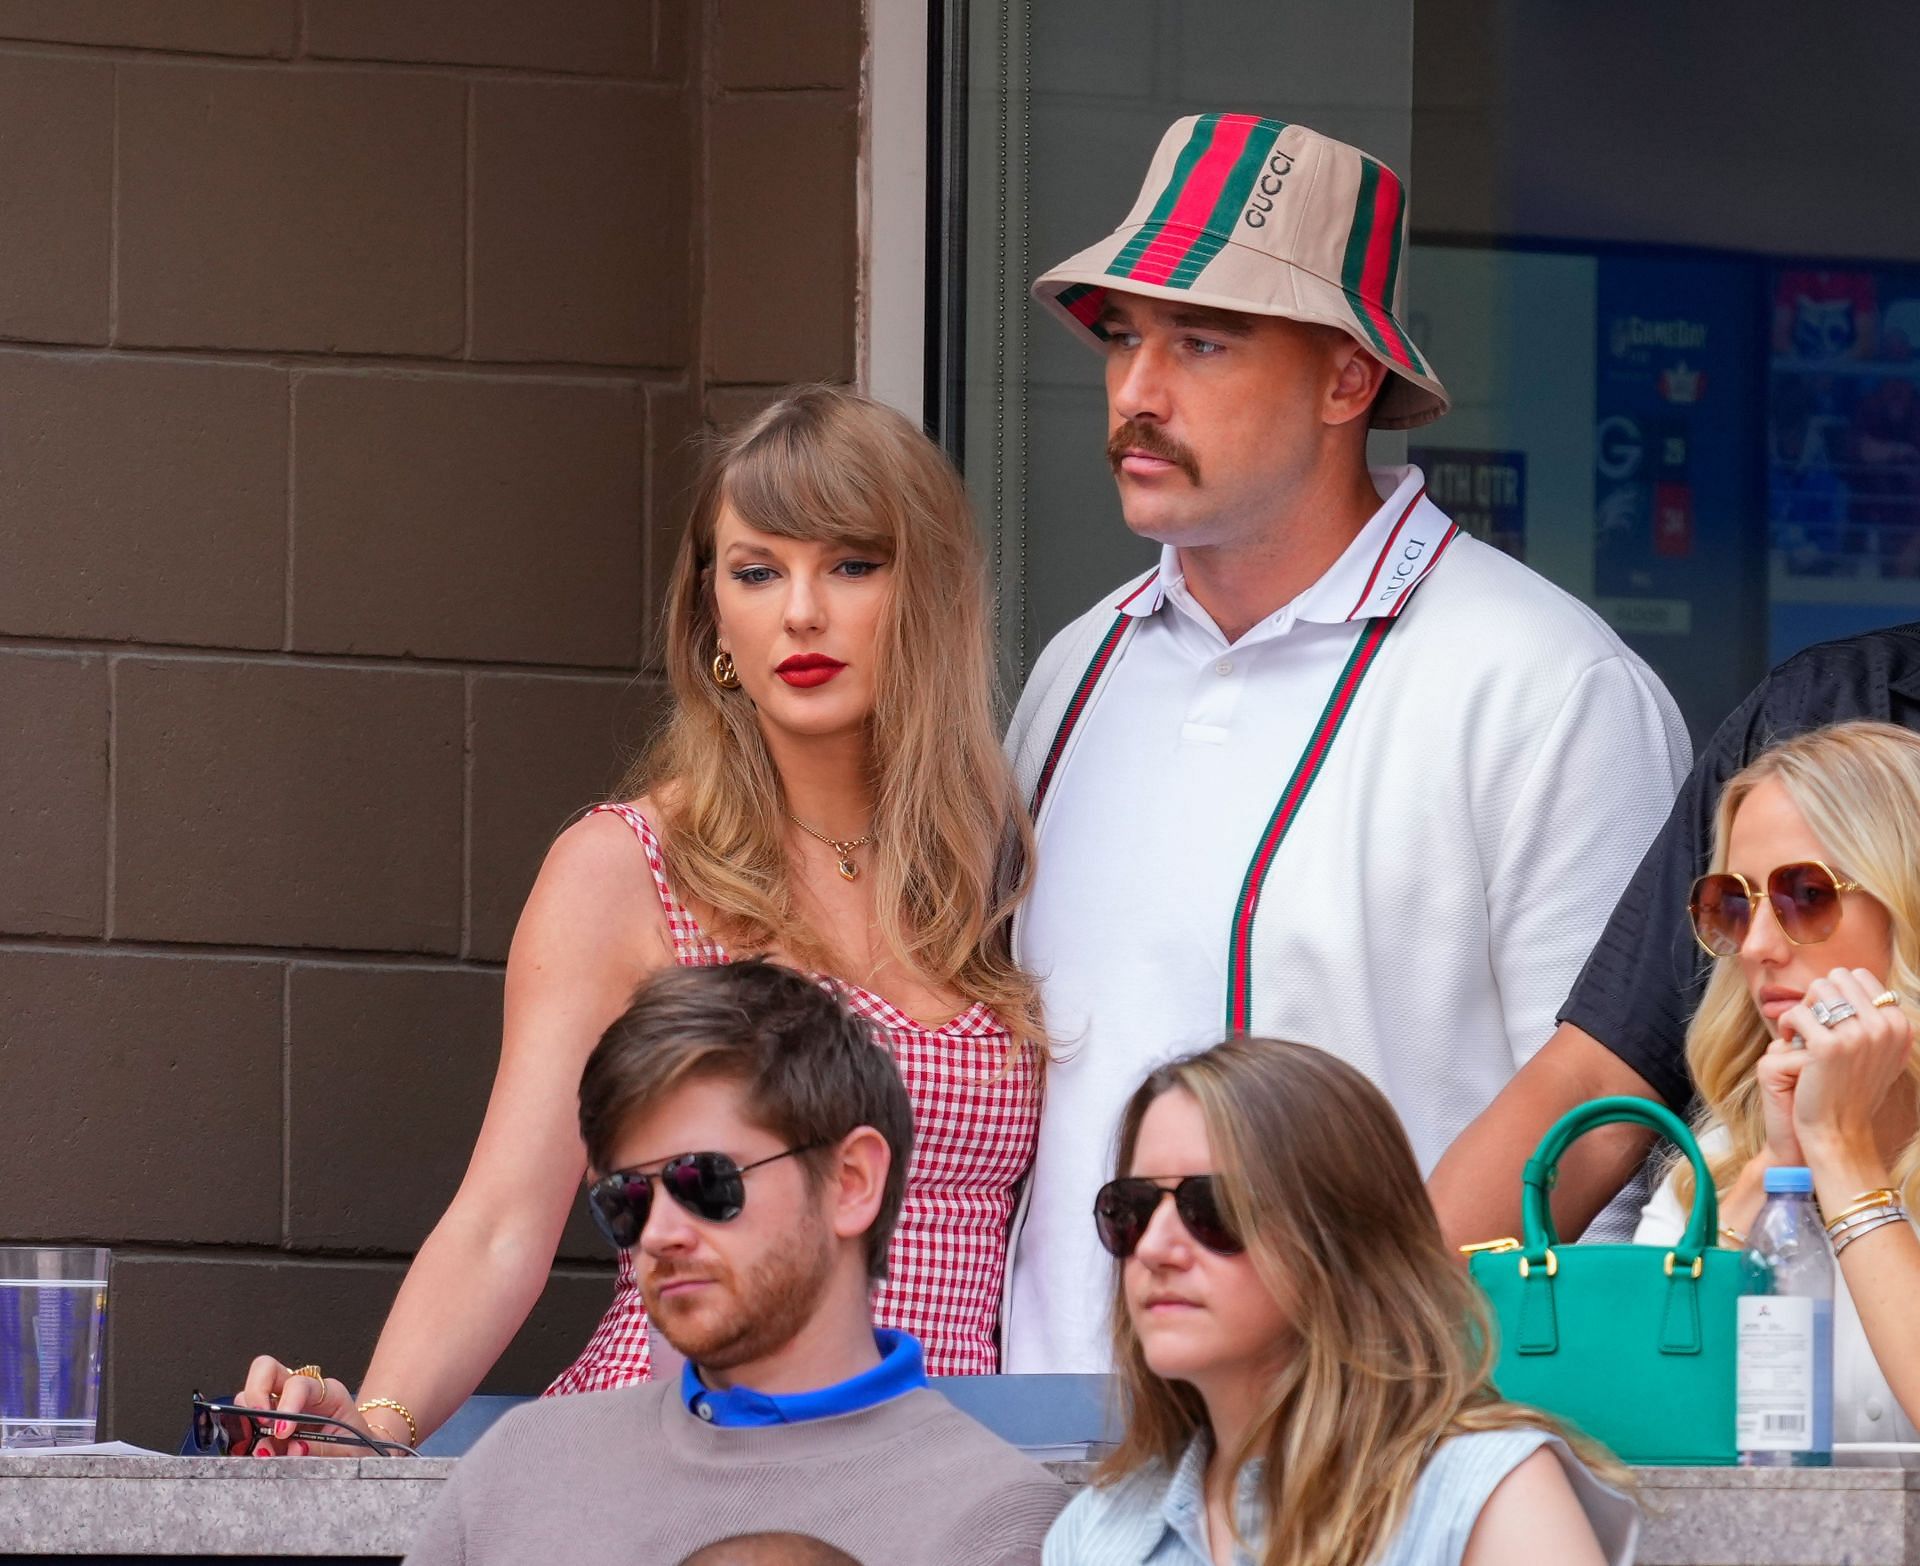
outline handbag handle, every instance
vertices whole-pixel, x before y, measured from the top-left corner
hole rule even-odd
[[[1559,1243],[1548,1194],[1556,1180],[1560,1160],[1572,1142],[1593,1129],[1611,1123],[1633,1123],[1649,1128],[1676,1144],[1691,1163],[1695,1184],[1692,1209],[1683,1237],[1673,1250],[1674,1262],[1689,1269],[1717,1240],[1719,1203],[1704,1156],[1687,1124],[1665,1107],[1642,1098],[1622,1095],[1594,1099],[1568,1112],[1547,1131],[1523,1171],[1523,1218],[1524,1254],[1532,1265],[1547,1265],[1549,1248]]]

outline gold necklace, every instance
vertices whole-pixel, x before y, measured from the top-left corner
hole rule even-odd
[[[852,861],[852,850],[874,843],[875,838],[871,832],[854,840],[840,840],[834,839],[819,831],[789,812],[790,819],[804,831],[833,850],[836,856],[838,871],[842,878],[850,882],[858,878],[859,867]]]

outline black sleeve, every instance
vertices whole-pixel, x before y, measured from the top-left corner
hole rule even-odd
[[[1693,880],[1707,869],[1711,854],[1714,813],[1725,782],[1770,743],[1806,727],[1800,682],[1783,670],[1771,675],[1725,720],[1700,754],[1668,817],[1620,899],[1558,1018],[1592,1035],[1637,1072],[1678,1112],[1685,1113],[1693,1096],[1684,1054],[1685,1031],[1703,990],[1710,963],[1693,939],[1685,905]]]

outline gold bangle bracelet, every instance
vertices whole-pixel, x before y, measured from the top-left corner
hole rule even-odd
[[[1718,1232],[1720,1236],[1738,1248],[1744,1248],[1746,1244],[1746,1236],[1727,1225],[1721,1225]]]
[[[418,1449],[420,1439],[417,1425],[410,1411],[399,1401],[389,1398],[377,1398],[365,1400],[356,1405],[356,1411],[364,1415],[377,1408],[391,1409],[399,1414],[405,1422],[409,1432],[408,1446]]]
[[[1872,1208],[1897,1204],[1900,1200],[1900,1193],[1891,1187],[1859,1192],[1846,1207],[1826,1220],[1826,1226],[1829,1232],[1849,1218]]]

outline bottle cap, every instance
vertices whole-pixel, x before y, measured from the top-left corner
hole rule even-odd
[[[1765,1194],[1812,1194],[1814,1188],[1811,1170],[1803,1166],[1785,1166],[1767,1169],[1763,1174]]]

